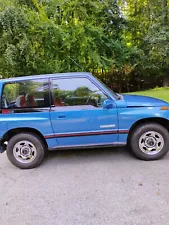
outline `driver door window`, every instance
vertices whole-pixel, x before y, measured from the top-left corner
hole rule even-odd
[[[89,105],[93,107],[102,107],[104,100],[107,99],[107,96],[87,78],[65,78],[63,79],[54,79],[53,82],[53,94],[54,104],[56,107],[63,106],[74,106]]]

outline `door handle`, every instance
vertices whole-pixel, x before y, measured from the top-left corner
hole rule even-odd
[[[64,119],[66,117],[63,115],[61,116],[57,116],[57,119]]]

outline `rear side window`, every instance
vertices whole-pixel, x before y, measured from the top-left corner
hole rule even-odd
[[[5,84],[3,91],[2,99],[1,103],[2,108],[31,108],[48,107],[50,106],[49,89],[49,84],[48,79],[38,79],[36,80],[32,80],[17,82],[13,82]]]

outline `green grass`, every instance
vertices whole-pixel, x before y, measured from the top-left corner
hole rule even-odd
[[[135,94],[140,95],[153,97],[161,99],[165,101],[169,102],[169,88],[155,88],[155,89],[144,91],[138,92],[128,93],[131,94]]]

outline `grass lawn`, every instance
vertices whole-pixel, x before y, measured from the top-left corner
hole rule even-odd
[[[135,94],[140,95],[149,96],[161,99],[166,101],[169,102],[169,88],[155,88],[155,89],[144,91],[138,92],[128,93],[131,94]]]

